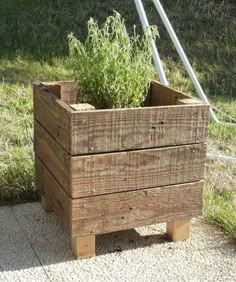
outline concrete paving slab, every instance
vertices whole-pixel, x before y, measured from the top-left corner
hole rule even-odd
[[[41,208],[39,203],[27,203],[29,204],[20,205],[13,208],[14,213],[33,247],[33,248],[51,281],[170,281],[236,281],[236,247],[234,243],[218,229],[205,223],[202,219],[194,220],[192,226],[192,239],[184,242],[169,242],[165,236],[165,224],[148,226],[131,230],[98,236],[96,245],[97,257],[84,260],[74,260],[71,251],[69,237],[54,215],[45,213]],[[38,267],[30,259],[26,260],[20,265],[22,269],[33,270]]]
[[[10,207],[1,207],[0,210],[0,271],[0,281],[49,281],[48,277],[32,249],[30,244],[21,229],[21,228]]]

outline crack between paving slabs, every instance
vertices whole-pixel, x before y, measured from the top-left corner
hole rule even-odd
[[[21,230],[23,234],[30,246],[34,254],[38,261],[38,262],[43,269],[44,272],[46,276],[49,280],[51,282],[52,282],[52,281],[49,276],[45,268],[44,269],[44,265],[41,262],[39,257],[33,247],[33,246],[30,241],[26,233],[23,228],[14,211],[12,207],[11,208],[12,212],[15,219],[19,225]]]

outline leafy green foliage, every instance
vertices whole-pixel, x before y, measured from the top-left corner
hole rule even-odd
[[[150,83],[151,78],[153,78],[155,73],[152,60],[151,40],[155,38],[157,34],[157,29],[153,27],[145,32],[142,37],[136,34],[134,28],[134,34],[131,38],[127,32],[124,22],[119,14],[115,12],[115,15],[107,18],[101,29],[94,20],[90,19],[88,23],[88,34],[84,43],[76,39],[73,34],[69,34],[70,66],[73,70],[74,78],[79,81],[80,93],[79,99],[85,100],[93,105],[97,108],[112,108],[135,107],[139,106],[147,93]]]

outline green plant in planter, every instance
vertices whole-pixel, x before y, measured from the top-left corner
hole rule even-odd
[[[146,31],[142,37],[136,34],[134,29],[134,34],[129,37],[123,20],[119,14],[115,12],[114,16],[108,17],[102,27],[100,28],[96,22],[91,18],[88,22],[88,34],[84,44],[75,38],[73,34],[69,34],[69,65],[73,71],[75,80],[79,82],[80,91],[79,96],[79,101],[85,101],[92,104],[97,108],[113,108],[136,107],[140,106],[146,95],[150,84],[150,80],[154,77],[155,72],[152,61],[151,39],[155,39],[158,34],[156,27],[151,27],[149,31]]]

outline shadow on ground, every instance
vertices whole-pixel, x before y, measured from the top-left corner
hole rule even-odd
[[[75,261],[71,249],[69,234],[66,233],[63,227],[58,221],[54,214],[50,213],[48,214],[43,211],[39,203],[30,203],[11,207],[0,207],[0,221],[1,227],[0,236],[1,240],[0,247],[0,265],[4,271],[12,271],[35,267],[41,264],[48,265],[71,261]],[[142,235],[134,229],[122,231],[96,236],[96,253],[97,257],[109,254],[140,248],[150,247],[154,244],[162,244],[168,241],[162,229],[154,229],[157,234]],[[15,254],[21,254],[21,257]]]
[[[156,281],[191,281],[195,272],[199,281],[217,281],[221,278],[231,282],[235,274],[236,246],[216,228],[208,225],[202,220],[195,220],[192,225],[192,239],[181,242],[169,242],[164,235],[165,225],[154,225],[98,236],[96,246],[97,256],[86,260],[75,260],[72,255],[69,236],[53,214],[48,214],[43,211],[39,203],[30,203],[11,207],[0,207],[0,281],[14,281],[18,279],[22,281],[31,281],[37,278],[41,281],[102,281],[107,278],[122,281],[136,281],[137,277],[147,278],[146,282],[151,281],[151,277]]]

